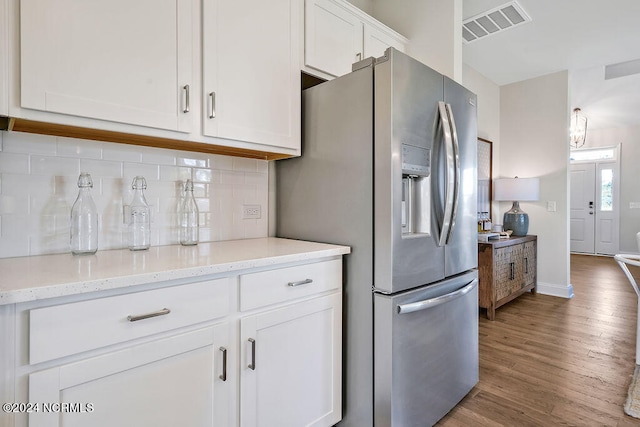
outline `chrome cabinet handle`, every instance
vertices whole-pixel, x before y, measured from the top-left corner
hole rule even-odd
[[[222,381],[226,381],[227,377],[227,349],[224,347],[220,347],[219,349],[222,353],[223,360],[222,361],[223,370],[221,375],[219,375],[219,377]]]
[[[397,314],[405,314],[432,308],[446,303],[454,299],[464,295],[471,291],[478,284],[478,280],[474,279],[466,286],[451,293],[426,300],[405,304],[399,304],[397,307]]]
[[[254,370],[255,370],[256,366],[255,359],[256,341],[252,338],[247,339],[251,345],[251,362],[248,366],[249,369]]]
[[[362,59],[362,54],[363,53],[359,52],[356,54],[357,60],[357,61],[361,61]]]
[[[183,109],[183,113],[188,113],[190,110],[190,87],[188,84],[183,87],[183,88],[185,95],[185,108]]]
[[[211,92],[209,93],[210,103],[210,112],[208,116],[209,119],[212,119],[216,117],[215,99],[216,95],[215,92]]]
[[[171,312],[169,308],[164,308],[155,312],[154,312],[138,315],[131,315],[127,316],[127,320],[131,322],[133,322],[159,316],[167,315]]]
[[[311,279],[307,279],[305,280],[294,282],[290,282],[289,281],[288,286],[293,287],[312,283],[314,281]]]

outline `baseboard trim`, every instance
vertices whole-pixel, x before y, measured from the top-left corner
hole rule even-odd
[[[566,285],[562,285],[540,282],[538,282],[537,288],[537,292],[541,294],[559,297],[571,299],[574,295],[573,290],[573,286],[570,284]]]

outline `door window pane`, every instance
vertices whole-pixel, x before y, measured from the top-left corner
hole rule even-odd
[[[613,169],[601,169],[600,190],[600,211],[613,211]]]

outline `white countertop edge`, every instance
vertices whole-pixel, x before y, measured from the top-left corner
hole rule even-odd
[[[254,258],[250,257],[220,263],[204,264],[180,268],[156,269],[139,274],[127,274],[121,275],[116,272],[112,275],[93,279],[74,280],[62,283],[28,285],[28,287],[4,290],[0,284],[0,305],[19,303],[121,288],[180,279],[234,272],[279,265],[295,262],[326,258],[347,254],[351,252],[350,247],[294,240],[275,238],[266,238],[262,239],[247,239],[245,244],[254,246],[255,242],[277,243],[278,247],[278,254],[261,253]],[[236,246],[242,246],[244,241],[226,241]],[[212,242],[211,245],[225,246],[225,242]],[[25,257],[36,261],[38,257]],[[117,250],[126,253],[129,250]],[[67,258],[73,261],[77,258]],[[6,258],[0,262],[7,262]]]

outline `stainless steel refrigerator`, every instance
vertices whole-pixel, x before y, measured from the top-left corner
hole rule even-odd
[[[478,382],[477,216],[476,211],[476,96],[459,84],[391,47],[383,57],[354,64],[354,72],[303,91],[303,156],[276,162],[277,236],[347,245],[353,247],[344,264],[343,393],[343,426],[421,427],[433,424],[455,406]]]

